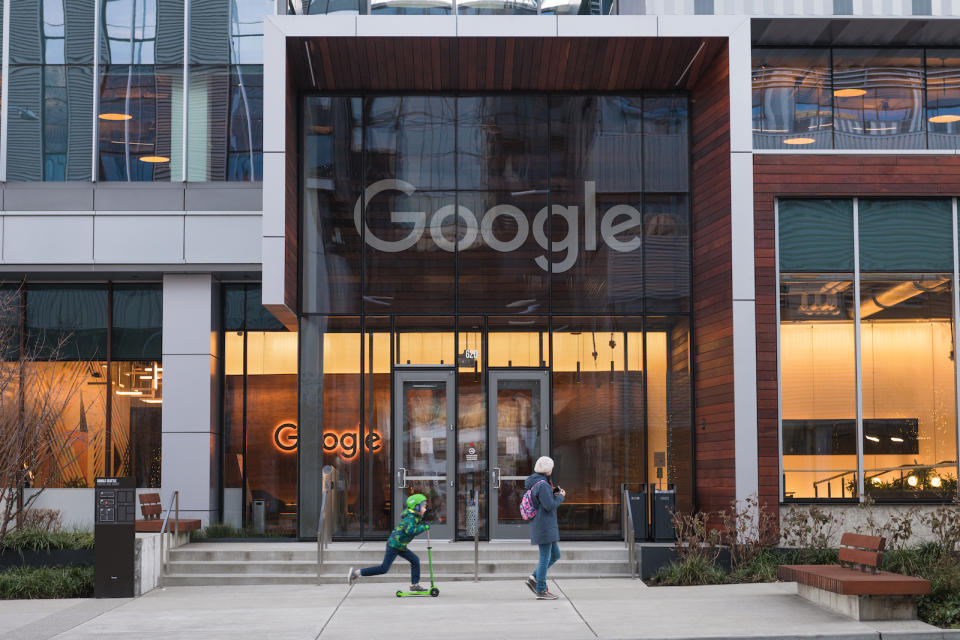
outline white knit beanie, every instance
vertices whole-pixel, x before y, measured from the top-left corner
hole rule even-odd
[[[554,463],[553,459],[547,456],[542,456],[536,461],[534,469],[535,473],[546,474],[551,473],[554,467]]]

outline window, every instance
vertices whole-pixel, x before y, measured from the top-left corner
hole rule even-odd
[[[780,284],[780,375],[784,498],[789,499],[856,499],[862,491],[878,500],[952,499],[957,493],[957,448],[954,340],[952,200],[944,199],[785,200],[778,201]],[[854,210],[858,219],[859,237],[852,233]],[[856,280],[852,267],[858,263],[860,275]]]

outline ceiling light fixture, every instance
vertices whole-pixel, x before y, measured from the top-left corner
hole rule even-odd
[[[115,121],[124,121],[131,120],[133,116],[129,114],[121,113],[102,113],[98,116],[100,120]]]
[[[116,396],[117,395],[126,396],[138,396],[143,395],[141,391],[115,391]]]
[[[804,137],[798,137],[794,138],[788,138],[783,141],[784,144],[793,145],[805,145],[814,143],[816,141],[812,138]]]
[[[871,441],[879,443],[880,442],[880,438],[875,436],[870,435],[866,435],[865,438]]]
[[[946,124],[960,121],[960,115],[950,114],[946,114],[942,115],[937,115],[929,118],[930,123],[942,124]]]
[[[166,163],[170,161],[170,157],[158,156],[143,156],[138,159],[142,162],[151,163]]]
[[[857,97],[862,96],[866,94],[866,90],[860,89],[850,88],[852,89],[840,89],[834,91],[834,96],[842,98],[853,97]]]
[[[162,403],[162,399],[141,398],[141,401],[148,404],[160,404]]]

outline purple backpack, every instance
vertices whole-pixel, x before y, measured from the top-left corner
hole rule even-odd
[[[533,504],[533,498],[532,491],[541,483],[547,481],[543,480],[540,480],[524,493],[520,505],[520,509],[521,517],[525,520],[531,520],[537,515],[537,510]]]

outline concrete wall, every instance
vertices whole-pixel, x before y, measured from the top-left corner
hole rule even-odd
[[[145,594],[158,586],[160,577],[162,573],[161,535],[154,533],[137,533],[135,544],[135,554],[134,595],[139,596]],[[189,542],[189,532],[181,532],[179,536],[169,533],[163,534],[164,540],[164,554],[172,548],[178,547]]]
[[[928,504],[911,506],[897,505],[872,505],[844,504],[840,505],[818,504],[817,508],[828,513],[836,519],[835,531],[831,541],[833,546],[839,546],[841,534],[845,532],[873,535],[883,535],[889,539],[889,533],[871,531],[866,525],[871,512],[875,521],[881,526],[888,525],[891,516],[895,514],[901,516],[909,511],[913,511],[913,537],[908,540],[907,544],[912,545],[933,540],[929,527],[922,523],[922,517],[931,513],[942,506]],[[794,505],[779,505],[781,528],[785,517],[793,507],[800,511],[810,510],[810,504],[798,504]]]

